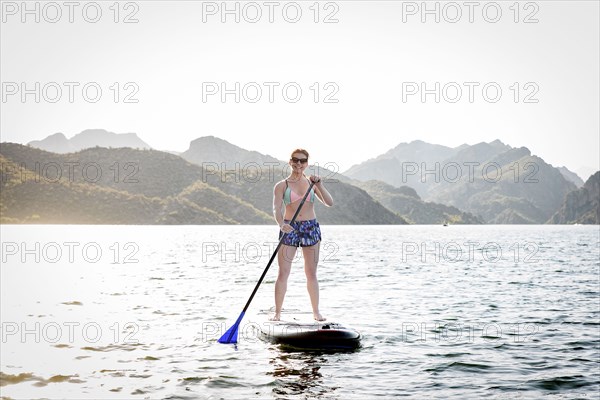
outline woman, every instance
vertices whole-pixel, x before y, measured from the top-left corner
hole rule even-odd
[[[287,288],[287,282],[290,272],[292,263],[298,247],[302,247],[303,256],[305,264],[305,272],[307,279],[307,287],[311,301],[314,319],[318,321],[325,320],[319,311],[319,287],[317,277],[317,268],[321,236],[320,228],[315,216],[314,205],[315,197],[327,206],[333,206],[333,199],[318,176],[311,175],[308,179],[303,173],[308,166],[309,153],[303,149],[297,149],[292,152],[289,164],[291,168],[291,172],[288,178],[275,184],[273,194],[273,210],[274,216],[280,228],[280,239],[283,234],[287,233],[278,254],[279,274],[275,285],[275,313],[271,320],[280,321],[283,302]],[[289,224],[311,182],[315,182],[314,186],[306,200],[295,221],[292,225]],[[282,214],[283,206],[286,207]]]

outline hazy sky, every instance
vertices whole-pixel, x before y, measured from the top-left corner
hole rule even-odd
[[[342,171],[354,164],[379,155],[400,143],[417,139],[450,146],[498,139],[512,146],[525,146],[551,164],[577,170],[586,165],[588,173],[600,168],[599,84],[599,2],[587,1],[487,2],[474,2],[472,9],[463,2],[426,2],[431,14],[424,13],[422,2],[367,1],[227,2],[230,11],[237,7],[240,22],[235,21],[236,15],[223,13],[222,2],[164,1],[121,2],[117,12],[113,1],[81,2],[71,10],[59,1],[60,9],[35,2],[27,3],[32,14],[24,13],[20,2],[2,2],[0,71],[2,84],[1,140],[24,143],[61,131],[69,138],[87,128],[102,128],[118,133],[135,132],[155,149],[185,151],[192,139],[212,134],[245,148],[285,159],[292,148],[305,146],[311,153],[311,162],[335,162]],[[40,82],[40,103],[35,103],[35,83]],[[221,83],[232,92],[221,99]],[[239,82],[239,103],[235,103],[235,82]],[[439,103],[435,102],[436,81],[439,85]],[[33,90],[22,99],[22,88]],[[422,101],[421,89],[431,90]],[[137,104],[123,101],[127,94]],[[40,21],[35,22],[37,3]]]

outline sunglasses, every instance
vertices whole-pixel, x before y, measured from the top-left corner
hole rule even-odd
[[[289,160],[293,162],[293,163],[297,163],[299,162],[303,164],[307,163],[308,162],[308,158],[298,159],[300,158],[293,157]]]

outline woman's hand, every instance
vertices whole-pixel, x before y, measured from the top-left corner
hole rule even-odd
[[[280,230],[285,233],[289,233],[295,230],[294,229],[290,224],[285,223],[280,226]]]
[[[310,181],[315,183],[315,185],[319,184],[321,182],[321,178],[320,177],[315,175],[311,175],[309,178]]]

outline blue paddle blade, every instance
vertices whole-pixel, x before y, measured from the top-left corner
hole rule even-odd
[[[237,343],[237,341],[239,326],[246,312],[242,312],[236,321],[218,340],[219,343],[229,344],[230,343]]]

